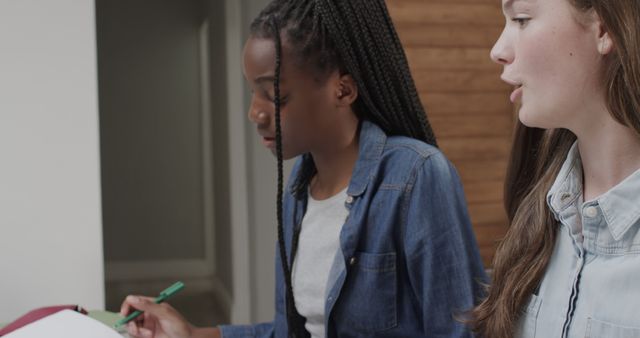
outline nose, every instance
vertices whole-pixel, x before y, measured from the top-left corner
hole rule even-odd
[[[506,34],[506,30],[503,30],[500,36],[492,48],[490,54],[491,58],[494,62],[504,66],[512,63],[514,59],[514,55],[513,48],[510,42],[508,35]]]
[[[269,126],[270,120],[269,115],[266,110],[262,109],[261,105],[257,104],[255,99],[252,99],[249,109],[248,114],[248,119],[259,127],[261,128]]]

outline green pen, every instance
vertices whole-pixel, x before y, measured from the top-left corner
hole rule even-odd
[[[184,288],[184,282],[178,281],[160,293],[159,296],[154,299],[154,303],[158,304],[163,302]],[[115,329],[119,329],[120,327],[134,319],[143,313],[143,311],[136,310],[130,314],[126,317],[118,321],[114,326]]]

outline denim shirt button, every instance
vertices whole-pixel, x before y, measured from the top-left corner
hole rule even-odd
[[[352,266],[356,264],[357,263],[357,259],[354,257],[352,257],[349,261],[349,265]]]
[[[346,203],[349,204],[353,203],[354,198],[352,197],[354,196],[348,196],[346,200]]]
[[[598,215],[598,211],[595,207],[591,206],[586,208],[585,207],[584,213],[587,217],[592,218],[596,217]]]

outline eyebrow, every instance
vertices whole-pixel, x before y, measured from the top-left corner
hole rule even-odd
[[[503,6],[503,10],[506,11],[511,10],[514,4],[514,3],[523,1],[526,2],[528,1],[526,0],[506,0]]]

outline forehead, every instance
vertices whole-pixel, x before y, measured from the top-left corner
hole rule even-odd
[[[276,53],[275,40],[268,38],[251,36],[245,44],[243,54],[243,70],[246,77],[250,82],[265,82],[272,81],[275,75],[276,61]],[[317,74],[311,70],[312,68],[296,57],[285,39],[282,40],[281,61],[281,82],[292,82],[309,81],[321,83],[325,77],[324,74]]]
[[[253,36],[249,38],[245,44],[243,54],[243,59],[244,69],[247,74],[252,73],[259,76],[269,73],[274,75],[276,66],[276,48],[274,39],[258,37]],[[296,73],[301,72],[304,67],[300,67],[286,40],[284,38],[281,42],[281,53],[280,58],[281,70],[281,74],[287,73],[287,76],[292,76],[291,72]]]
[[[254,75],[263,75],[269,71],[275,72],[276,52],[274,41],[270,39],[250,37],[245,44],[243,55],[244,69],[246,73],[258,73]]]

